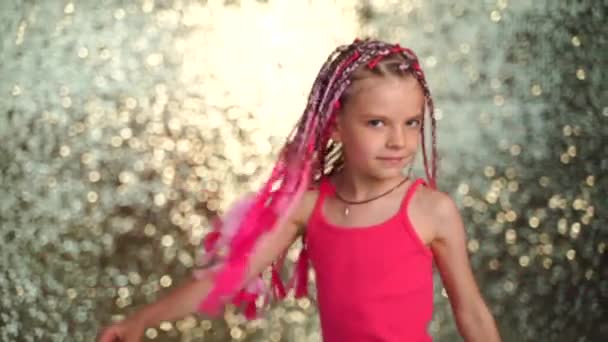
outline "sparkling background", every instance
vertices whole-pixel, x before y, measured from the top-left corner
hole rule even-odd
[[[256,188],[269,172],[278,148],[303,109],[306,94],[321,64],[337,44],[350,42],[356,36],[374,35],[413,48],[422,59],[438,107],[441,162],[440,187],[453,195],[461,207],[469,236],[468,246],[478,283],[499,324],[504,341],[599,341],[608,336],[606,316],[607,268],[605,264],[608,154],[607,51],[603,20],[608,6],[599,1],[362,1],[74,1],[0,1],[0,341],[91,341],[100,327],[155,299],[188,275],[196,264],[200,240],[208,230],[208,219],[226,208],[236,196]],[[289,301],[272,309],[263,320],[249,322],[229,309],[224,320],[209,321],[193,316],[146,330],[148,339],[160,341],[320,341],[314,296],[309,300]],[[437,341],[460,341],[440,280],[436,278],[436,315],[430,328]]]

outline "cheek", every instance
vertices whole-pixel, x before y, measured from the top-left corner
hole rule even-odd
[[[344,136],[344,143],[343,147],[351,160],[365,160],[370,158],[370,156],[374,156],[378,151],[382,149],[384,145],[383,140],[379,137],[380,136],[359,131],[361,132],[353,132],[347,136]]]
[[[408,146],[416,147],[420,144],[421,140],[421,136],[420,132],[416,132],[409,135],[408,136]]]

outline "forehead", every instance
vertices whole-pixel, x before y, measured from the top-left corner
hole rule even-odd
[[[355,81],[351,86],[350,95],[346,104],[346,109],[355,113],[366,114],[380,112],[385,114],[394,113],[399,113],[418,114],[423,111],[425,101],[422,88],[416,79],[413,77],[402,78],[398,77],[371,77]]]

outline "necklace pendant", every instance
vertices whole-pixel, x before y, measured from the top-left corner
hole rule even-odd
[[[345,207],[344,214],[346,216],[348,216],[350,211],[349,207],[347,207],[349,206]]]

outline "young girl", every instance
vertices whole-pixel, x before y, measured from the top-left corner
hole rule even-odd
[[[322,334],[324,342],[411,341],[431,341],[428,330],[433,304],[433,260],[437,265],[449,297],[459,330],[466,341],[492,342],[500,339],[493,319],[481,296],[472,274],[465,245],[465,230],[457,207],[448,195],[436,190],[436,154],[435,121],[431,96],[417,57],[410,49],[374,40],[355,40],[352,44],[339,47],[322,67],[311,91],[306,109],[282,150],[270,178],[258,192],[237,202],[204,242],[210,267],[195,273],[195,279],[174,290],[164,298],[142,309],[124,321],[107,328],[100,341],[139,341],[145,328],[161,321],[174,320],[196,311],[215,316],[228,301],[244,307],[248,318],[256,314],[256,299],[283,298],[288,289],[294,288],[296,296],[305,296],[309,259],[315,271]],[[285,251],[297,237],[302,237],[303,249],[296,265],[294,277],[285,287],[279,276]],[[411,169],[420,144],[427,180],[411,178]],[[260,275],[270,265],[272,274],[272,291],[265,290]],[[429,160],[427,139],[431,142]]]

